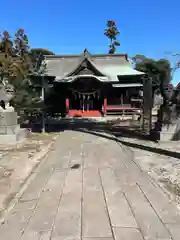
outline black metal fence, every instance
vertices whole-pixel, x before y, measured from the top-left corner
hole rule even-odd
[[[19,124],[23,124],[27,123],[25,124],[37,123],[41,121],[42,117],[42,109],[40,108],[21,108],[23,109],[19,109],[17,110],[18,116],[18,122]]]

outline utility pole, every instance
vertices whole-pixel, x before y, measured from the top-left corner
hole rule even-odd
[[[41,114],[41,120],[42,128],[41,130],[43,134],[45,131],[45,113],[44,109],[45,93],[45,84],[46,78],[45,80],[46,74],[46,65],[45,58],[41,52],[36,58],[36,62],[32,69],[32,73],[31,76],[36,76],[40,77],[41,81],[41,97],[40,95],[42,105],[43,105],[41,109],[42,109]]]
[[[45,93],[44,81],[45,83],[44,78],[44,76],[42,76],[42,88],[41,97],[43,105],[42,110],[42,133],[45,133],[45,118],[44,107]]]

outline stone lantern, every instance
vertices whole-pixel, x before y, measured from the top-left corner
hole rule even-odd
[[[3,82],[0,86],[0,144],[6,144],[15,143],[20,140],[24,139],[27,135],[27,133],[28,133],[26,129],[21,129],[18,123],[17,118],[18,120],[17,114],[18,113],[14,111],[14,109],[9,103],[14,96],[14,89],[12,85],[8,84],[4,85]]]

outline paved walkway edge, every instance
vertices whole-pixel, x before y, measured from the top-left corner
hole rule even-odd
[[[58,135],[53,138],[52,142],[47,145],[45,149],[43,149],[40,153],[35,155],[33,158],[33,160],[37,162],[33,167],[27,176],[25,180],[21,185],[18,192],[12,196],[11,195],[11,200],[8,202],[7,203],[4,209],[5,210],[0,211],[0,224],[2,224],[3,223],[8,212],[12,209],[13,209],[26,189],[31,181],[34,179],[39,168],[45,163],[49,153],[52,149],[58,137]],[[9,197],[8,195],[7,198]]]
[[[122,143],[118,141],[119,140],[116,136],[114,140],[120,143],[121,144],[122,144],[122,148],[125,154],[131,155],[130,156],[135,165],[139,168],[141,172],[143,172],[147,174],[147,176],[146,176],[149,181],[155,186],[161,189],[166,196],[168,197],[169,201],[170,202],[176,205],[177,209],[180,210],[180,207],[177,201],[173,198],[172,199],[172,194],[163,186],[164,185],[154,179],[153,178],[153,177],[148,174],[150,173],[148,173],[142,169],[140,165],[134,160],[134,154],[132,148],[134,147],[131,147],[127,146]],[[180,154],[179,152],[178,154]]]
[[[115,141],[119,144],[121,144],[121,146],[125,154],[129,156],[137,167],[141,170],[139,171],[146,173],[146,176],[149,181],[155,186],[159,188],[168,198],[171,203],[175,204],[177,209],[180,210],[180,207],[177,202],[174,198],[172,199],[171,193],[160,183],[158,182],[151,176],[140,167],[137,163],[134,158],[134,153],[132,149],[134,148],[130,141],[125,140],[118,137],[117,137],[111,133],[111,131],[104,133],[100,133],[100,135],[101,137],[106,136],[110,139]],[[168,152],[171,156],[172,151],[166,150],[164,151],[167,151],[161,154],[167,155],[165,154]],[[180,152],[177,152],[176,150],[175,155],[176,153],[179,157],[180,156]],[[159,150],[163,150],[162,148],[158,148]],[[145,151],[149,151],[147,150],[145,149]]]

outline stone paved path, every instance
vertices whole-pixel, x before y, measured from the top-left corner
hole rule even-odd
[[[169,202],[166,196],[130,158],[127,149],[114,141],[78,132],[68,131],[61,133],[52,151],[44,163],[37,171],[36,177],[30,183],[17,204],[9,213],[4,223],[0,227],[0,239],[5,240],[95,240],[165,240],[169,239],[180,240],[180,217],[175,206]]]

